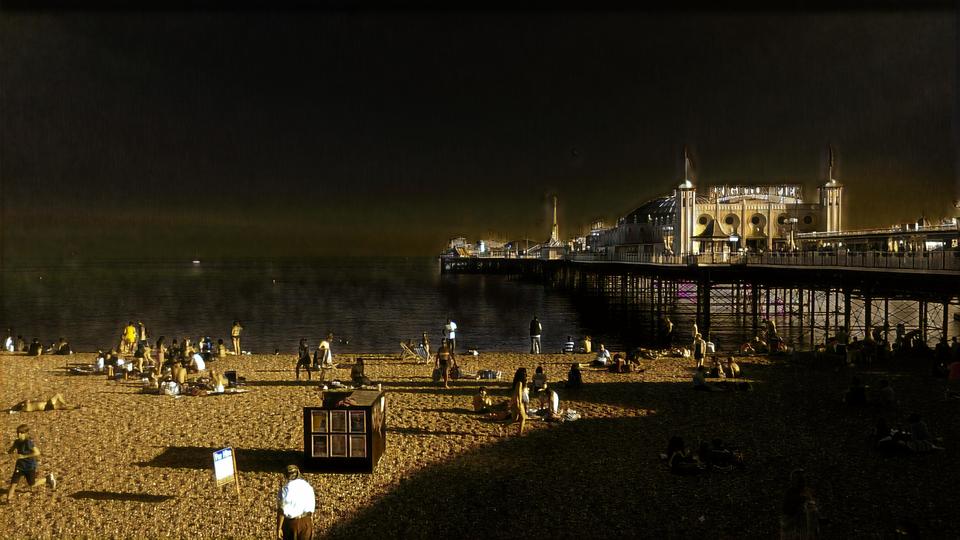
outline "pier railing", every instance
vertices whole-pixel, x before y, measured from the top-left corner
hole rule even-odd
[[[579,262],[618,262],[657,265],[744,265],[767,266],[830,267],[930,271],[945,271],[960,272],[960,251],[933,251],[900,253],[882,252],[843,253],[796,252],[773,252],[757,254],[710,253],[682,256],[644,254],[612,253],[574,253],[567,256],[568,260]]]

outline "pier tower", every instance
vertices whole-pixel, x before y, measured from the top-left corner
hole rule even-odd
[[[832,147],[828,146],[828,161],[827,182],[818,188],[820,201],[824,215],[825,232],[838,232],[842,231],[842,203],[843,185],[838,182],[833,176],[834,160],[834,153]]]
[[[693,237],[695,225],[696,207],[696,190],[691,179],[691,163],[685,146],[684,149],[684,180],[676,189],[674,193],[675,201],[675,207],[673,229],[673,253],[682,256],[694,253]]]

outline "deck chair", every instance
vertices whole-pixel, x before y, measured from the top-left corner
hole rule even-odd
[[[418,363],[427,363],[429,360],[427,354],[422,345],[417,345],[413,347],[402,341],[400,342],[401,352],[401,360],[412,360]]]

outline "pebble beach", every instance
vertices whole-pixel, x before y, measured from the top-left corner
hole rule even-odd
[[[622,374],[584,368],[584,388],[573,392],[556,385],[562,408],[576,410],[582,419],[565,423],[529,422],[525,433],[472,412],[471,399],[479,385],[487,387],[494,399],[504,399],[515,368],[543,365],[551,382],[564,379],[571,362],[589,362],[589,355],[484,353],[459,358],[465,370],[502,370],[502,381],[457,380],[447,390],[430,379],[432,366],[372,354],[365,373],[382,385],[387,397],[387,446],[373,474],[304,474],[317,492],[316,534],[327,538],[424,537],[524,537],[532,533],[556,536],[770,537],[778,534],[779,504],[791,469],[805,467],[831,537],[891,535],[907,521],[935,537],[958,537],[960,527],[952,512],[958,489],[956,401],[944,402],[940,384],[910,365],[887,366],[858,373],[871,388],[887,377],[899,394],[896,410],[848,410],[839,399],[852,374],[826,366],[798,365],[787,358],[745,357],[740,363],[752,392],[693,392],[690,381],[693,359],[669,358],[642,361],[643,372]],[[302,407],[321,404],[317,382],[295,381],[293,355],[231,356],[213,363],[220,370],[234,369],[247,380],[248,394],[182,397],[142,394],[140,381],[111,381],[100,375],[68,375],[66,365],[93,362],[91,353],[68,356],[0,355],[0,403],[5,409],[24,399],[42,399],[59,392],[79,410],[4,414],[0,434],[5,450],[12,442],[17,424],[27,423],[42,454],[40,470],[58,475],[58,489],[19,487],[15,500],[0,510],[0,530],[5,538],[263,538],[274,534],[275,498],[285,464],[300,463],[303,447]],[[671,435],[682,435],[690,445],[717,437],[744,452],[747,469],[690,478],[673,476],[659,457]],[[945,437],[945,452],[902,457],[879,456],[865,441],[879,414],[899,424],[913,411],[922,413],[934,434]],[[236,450],[241,490],[215,487],[211,452],[229,445]],[[348,381],[354,355],[338,356],[338,377]],[[12,475],[14,457],[6,456],[3,475]]]

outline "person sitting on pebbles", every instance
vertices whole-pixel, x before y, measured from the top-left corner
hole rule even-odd
[[[189,373],[198,373],[206,370],[205,361],[200,353],[194,353],[191,357],[189,365]]]
[[[369,386],[373,385],[373,381],[365,375],[365,360],[361,357],[357,357],[354,365],[351,370],[351,380],[354,384],[362,386]]]
[[[541,411],[545,411],[546,414],[540,413],[548,420],[559,420],[559,397],[556,391],[545,386],[537,391],[537,395]]]
[[[210,373],[211,385],[213,389],[212,391],[215,392],[220,393],[224,392],[229,383],[228,379],[216,369],[211,369]]]
[[[682,437],[674,436],[669,440],[666,453],[660,456],[667,460],[667,464],[671,472],[678,475],[686,476],[697,475],[706,471],[705,466],[699,461],[698,456],[689,450]]]
[[[735,361],[732,357],[727,357],[725,364],[725,371],[728,377],[733,378],[740,378],[741,374],[740,366]]]
[[[596,358],[594,360],[591,364],[591,366],[598,367],[606,367],[609,362],[610,362],[611,358],[610,352],[606,350],[604,344],[601,343],[597,352]]]
[[[705,370],[703,365],[697,367],[692,378],[694,390],[703,391],[722,391],[725,389],[708,384],[705,379]]]
[[[546,388],[547,384],[547,377],[544,371],[542,364],[541,364],[536,367],[535,374],[531,385],[532,391],[537,392]]]
[[[487,394],[486,388],[480,387],[473,398],[473,404],[474,412],[479,413],[488,413],[492,406],[492,399]]]
[[[66,402],[62,394],[58,393],[48,399],[44,400],[25,400],[12,407],[9,411],[20,412],[29,412],[78,409],[80,405],[71,405]]]

